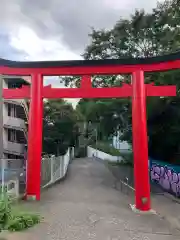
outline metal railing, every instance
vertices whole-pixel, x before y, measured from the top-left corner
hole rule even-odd
[[[126,194],[127,195],[133,195],[134,196],[135,189],[129,184],[128,179],[127,177],[125,181],[120,180],[119,184],[120,182],[120,191]]]
[[[17,198],[25,194],[26,186],[26,162],[22,159],[1,159],[0,164],[0,188],[1,192],[0,194],[3,194],[4,189],[6,191],[8,195],[12,196],[13,198]]]
[[[0,162],[0,195],[3,194],[4,189],[6,191],[8,195],[13,196],[13,198],[18,198],[24,195],[26,191],[26,177],[27,161],[23,159],[1,159]],[[45,158],[42,159],[41,174],[41,187],[44,188],[49,186],[61,179],[64,178],[68,170],[68,167],[71,161],[74,157],[74,148],[69,148],[67,152],[64,156]]]
[[[74,158],[74,148],[69,148],[67,152],[64,156],[60,156],[56,157],[55,156],[44,158],[42,159],[41,174],[41,184],[42,188],[44,188],[56,182],[61,179],[66,175],[70,161]]]

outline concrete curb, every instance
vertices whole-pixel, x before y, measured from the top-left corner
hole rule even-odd
[[[176,197],[169,193],[165,192],[164,193],[163,195],[168,198],[175,202],[179,203],[180,205],[180,199]]]

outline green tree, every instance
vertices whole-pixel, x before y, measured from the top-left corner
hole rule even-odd
[[[74,146],[78,135],[78,128],[77,123],[79,115],[78,114],[73,108],[72,105],[61,99],[57,100],[50,100],[44,103],[44,129],[43,146],[43,150],[45,153],[59,155],[63,155],[66,151],[69,146]]]
[[[129,102],[123,99],[91,99],[93,100],[85,99],[81,99],[78,104],[77,108],[85,117],[86,122],[92,124],[93,124],[94,128],[96,128],[98,135],[97,133],[98,140],[104,140],[104,141],[113,136],[119,129],[126,128],[126,122],[123,116],[129,111]]]
[[[112,58],[114,59],[136,57],[149,57],[166,54],[179,50],[180,46],[180,8],[177,8],[180,4],[180,0],[170,0],[162,3],[158,3],[156,8],[152,12],[147,14],[144,10],[134,12],[129,19],[120,19],[111,30],[98,30],[92,29],[90,36],[91,43],[87,46],[83,55],[84,59],[105,59]],[[146,73],[145,78],[146,83],[154,82],[157,85],[162,85],[175,84],[177,87],[177,98],[148,98],[147,102],[148,104],[147,112],[148,118],[148,129],[150,154],[154,156],[168,161],[173,159],[178,160],[179,146],[178,135],[180,135],[179,120],[180,122],[179,109],[179,96],[180,80],[179,82],[180,69],[167,72]],[[131,112],[131,101],[128,99],[118,102],[119,100],[111,99],[111,105],[116,106],[115,114],[119,116],[119,110],[126,124],[123,128],[124,135],[122,136],[124,140],[132,141]],[[121,86],[122,82],[130,83],[130,76],[126,75],[120,75],[116,76],[93,76],[93,87]],[[105,119],[110,124],[104,125],[106,133],[111,135],[118,124],[114,127],[115,123],[111,120],[112,114],[112,110],[109,105],[107,109],[103,114]],[[101,115],[101,106],[103,110],[103,104],[99,104],[99,102],[95,101],[96,106],[89,107],[89,103],[87,100],[88,108],[87,115],[97,119],[97,114]],[[61,79],[67,85],[73,84],[78,86],[80,77],[71,77],[69,78]],[[107,100],[100,100],[107,106]],[[122,107],[124,104],[128,106],[128,110]],[[120,118],[119,125],[122,126]]]

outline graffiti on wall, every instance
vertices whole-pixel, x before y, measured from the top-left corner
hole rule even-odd
[[[173,170],[173,168],[169,168],[168,166],[164,166],[157,164],[152,164],[150,174],[152,182],[153,181],[159,184],[164,190],[172,193],[178,197],[180,197],[180,174]]]

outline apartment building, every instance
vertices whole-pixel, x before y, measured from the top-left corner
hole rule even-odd
[[[28,100],[4,99],[3,104],[3,155],[4,159],[12,159],[5,162],[7,168],[21,168],[26,165],[27,151],[27,140],[28,114],[29,104]],[[1,76],[3,80],[3,88],[18,88],[24,85],[30,85],[30,79],[26,78],[19,77]]]

